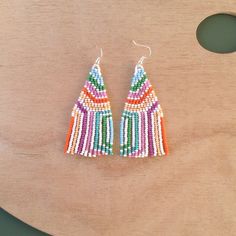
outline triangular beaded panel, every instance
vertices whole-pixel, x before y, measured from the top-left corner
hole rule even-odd
[[[167,155],[168,151],[164,127],[163,113],[157,97],[147,77],[146,73],[142,65],[136,65],[135,72],[132,81],[131,86],[122,116],[120,127],[120,156],[136,157],[159,156]]]
[[[77,154],[85,156],[95,156],[112,154],[113,138],[113,123],[111,109],[100,68],[96,63],[92,68],[87,79],[78,99],[74,106],[71,117],[71,120],[64,151],[71,154]]]

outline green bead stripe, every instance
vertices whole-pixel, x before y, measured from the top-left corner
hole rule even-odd
[[[104,144],[105,146],[108,150],[111,149],[112,149],[113,145],[109,143],[105,142],[107,143]],[[101,150],[101,147],[103,146],[97,146],[99,147],[95,150]]]
[[[124,130],[123,145],[122,149],[123,151],[123,155],[126,155],[127,153],[127,143],[125,143],[125,139],[126,127],[126,119],[128,119],[128,116],[124,116]]]
[[[111,142],[107,142],[107,125],[109,125],[108,123],[112,117],[111,115],[111,111],[106,111],[104,112],[100,112],[100,120],[98,120],[98,126],[96,131],[96,135],[97,145],[95,146],[95,150],[104,152],[108,154],[112,154],[112,144],[109,143]],[[99,145],[99,135],[101,135],[102,139],[101,145]],[[101,133],[100,134],[100,130],[99,126],[101,125],[102,129]]]
[[[129,117],[128,120],[127,135],[128,136],[127,139],[127,147],[128,155],[131,151],[131,146],[132,132],[132,118]]]
[[[105,88],[105,86],[98,83],[96,79],[94,79],[92,75],[89,75],[88,79],[96,88],[97,89],[100,91],[103,91]]]
[[[136,152],[139,148],[139,138],[142,138],[140,137],[139,136],[139,117],[138,113],[136,113],[134,114],[135,118],[135,150]]]
[[[125,144],[121,146],[123,149],[127,149],[129,147],[127,146],[129,145]],[[124,151],[123,150],[123,152],[124,152]]]
[[[132,88],[130,90],[134,92],[138,90],[140,88],[147,78],[147,77],[144,73],[143,77],[134,85],[130,87]]]
[[[104,118],[109,118],[113,116],[110,114],[106,115],[103,115]]]
[[[139,148],[139,134],[140,136],[139,126],[140,118],[138,113],[136,112],[134,112],[124,111],[122,115],[123,119],[124,118],[123,122],[124,126],[127,118],[128,120],[128,126],[126,126],[127,132],[127,143],[124,143],[123,141],[123,145],[120,146],[121,154],[121,155],[125,155],[125,154],[129,155],[129,154],[134,152],[138,150]],[[134,126],[135,132],[134,130],[135,135],[134,137],[135,139],[135,143],[133,148],[132,143],[133,121],[135,123]],[[133,119],[132,117],[134,117],[134,121]],[[123,139],[124,141],[124,136]]]
[[[132,118],[131,131],[131,152],[132,154],[135,150],[135,136],[134,137],[134,141],[133,138],[133,132],[135,134],[135,124],[136,124],[135,120],[135,116],[133,113],[131,120]],[[133,144],[134,142],[134,146]]]
[[[131,117],[130,113],[129,115],[127,111],[127,114],[125,111],[122,116],[125,118],[130,118]]]
[[[100,117],[100,112],[96,112],[96,116],[95,131],[94,145],[94,149],[97,150],[98,150],[99,140],[99,131]]]
[[[100,150],[105,151],[105,146],[107,135],[106,130],[107,132],[107,119],[104,115],[102,118],[102,149]]]

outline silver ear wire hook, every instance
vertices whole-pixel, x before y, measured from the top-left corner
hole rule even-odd
[[[103,56],[103,51],[101,47],[100,49],[100,56],[96,59],[95,64],[98,65],[99,65],[100,61]]]
[[[147,56],[142,56],[139,60],[137,64],[138,64],[142,65],[145,58],[146,59],[148,57],[150,57],[152,53],[151,48],[149,46],[137,43],[133,40],[131,41],[133,42],[135,46],[145,47],[145,48],[149,49],[149,55]]]

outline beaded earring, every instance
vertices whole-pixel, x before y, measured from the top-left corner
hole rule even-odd
[[[102,48],[101,50],[101,56],[97,58],[91,70],[79,97],[72,110],[71,119],[65,145],[64,152],[72,154],[79,154],[79,155],[92,157],[112,154],[113,138],[113,123],[111,109],[100,68],[99,64],[100,60],[103,55]]]
[[[121,119],[120,128],[120,155],[123,156],[133,157],[162,156],[168,154],[168,149],[165,132],[164,125],[163,112],[159,103],[156,95],[148,79],[145,71],[143,65],[143,60],[148,57],[142,56],[136,65],[134,74],[132,79],[131,86]],[[133,40],[134,45],[145,47],[149,49],[149,56],[151,56],[151,48],[142,44],[138,44]]]

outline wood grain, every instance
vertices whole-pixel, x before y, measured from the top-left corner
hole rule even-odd
[[[235,54],[217,54],[206,51],[198,43],[195,36],[197,26],[205,17],[218,12],[236,12],[235,0],[221,1],[207,0],[157,1],[71,0],[46,1],[32,0],[1,0],[0,5],[0,74],[1,81],[0,94],[0,203],[3,208],[28,223],[53,235],[120,236],[193,235],[236,235],[236,206],[235,111],[234,107],[236,68]],[[136,160],[122,159],[117,156],[98,159],[76,159],[63,154],[64,142],[69,123],[71,109],[80,92],[91,66],[99,53],[99,47],[103,48],[104,54],[101,65],[112,107],[115,130],[115,154],[119,152],[119,122],[135,65],[140,56],[146,53],[145,49],[133,47],[131,39],[150,45],[153,53],[151,58],[146,60],[145,67],[149,77],[158,94],[166,119],[167,136],[169,141],[170,153],[169,158]]]

